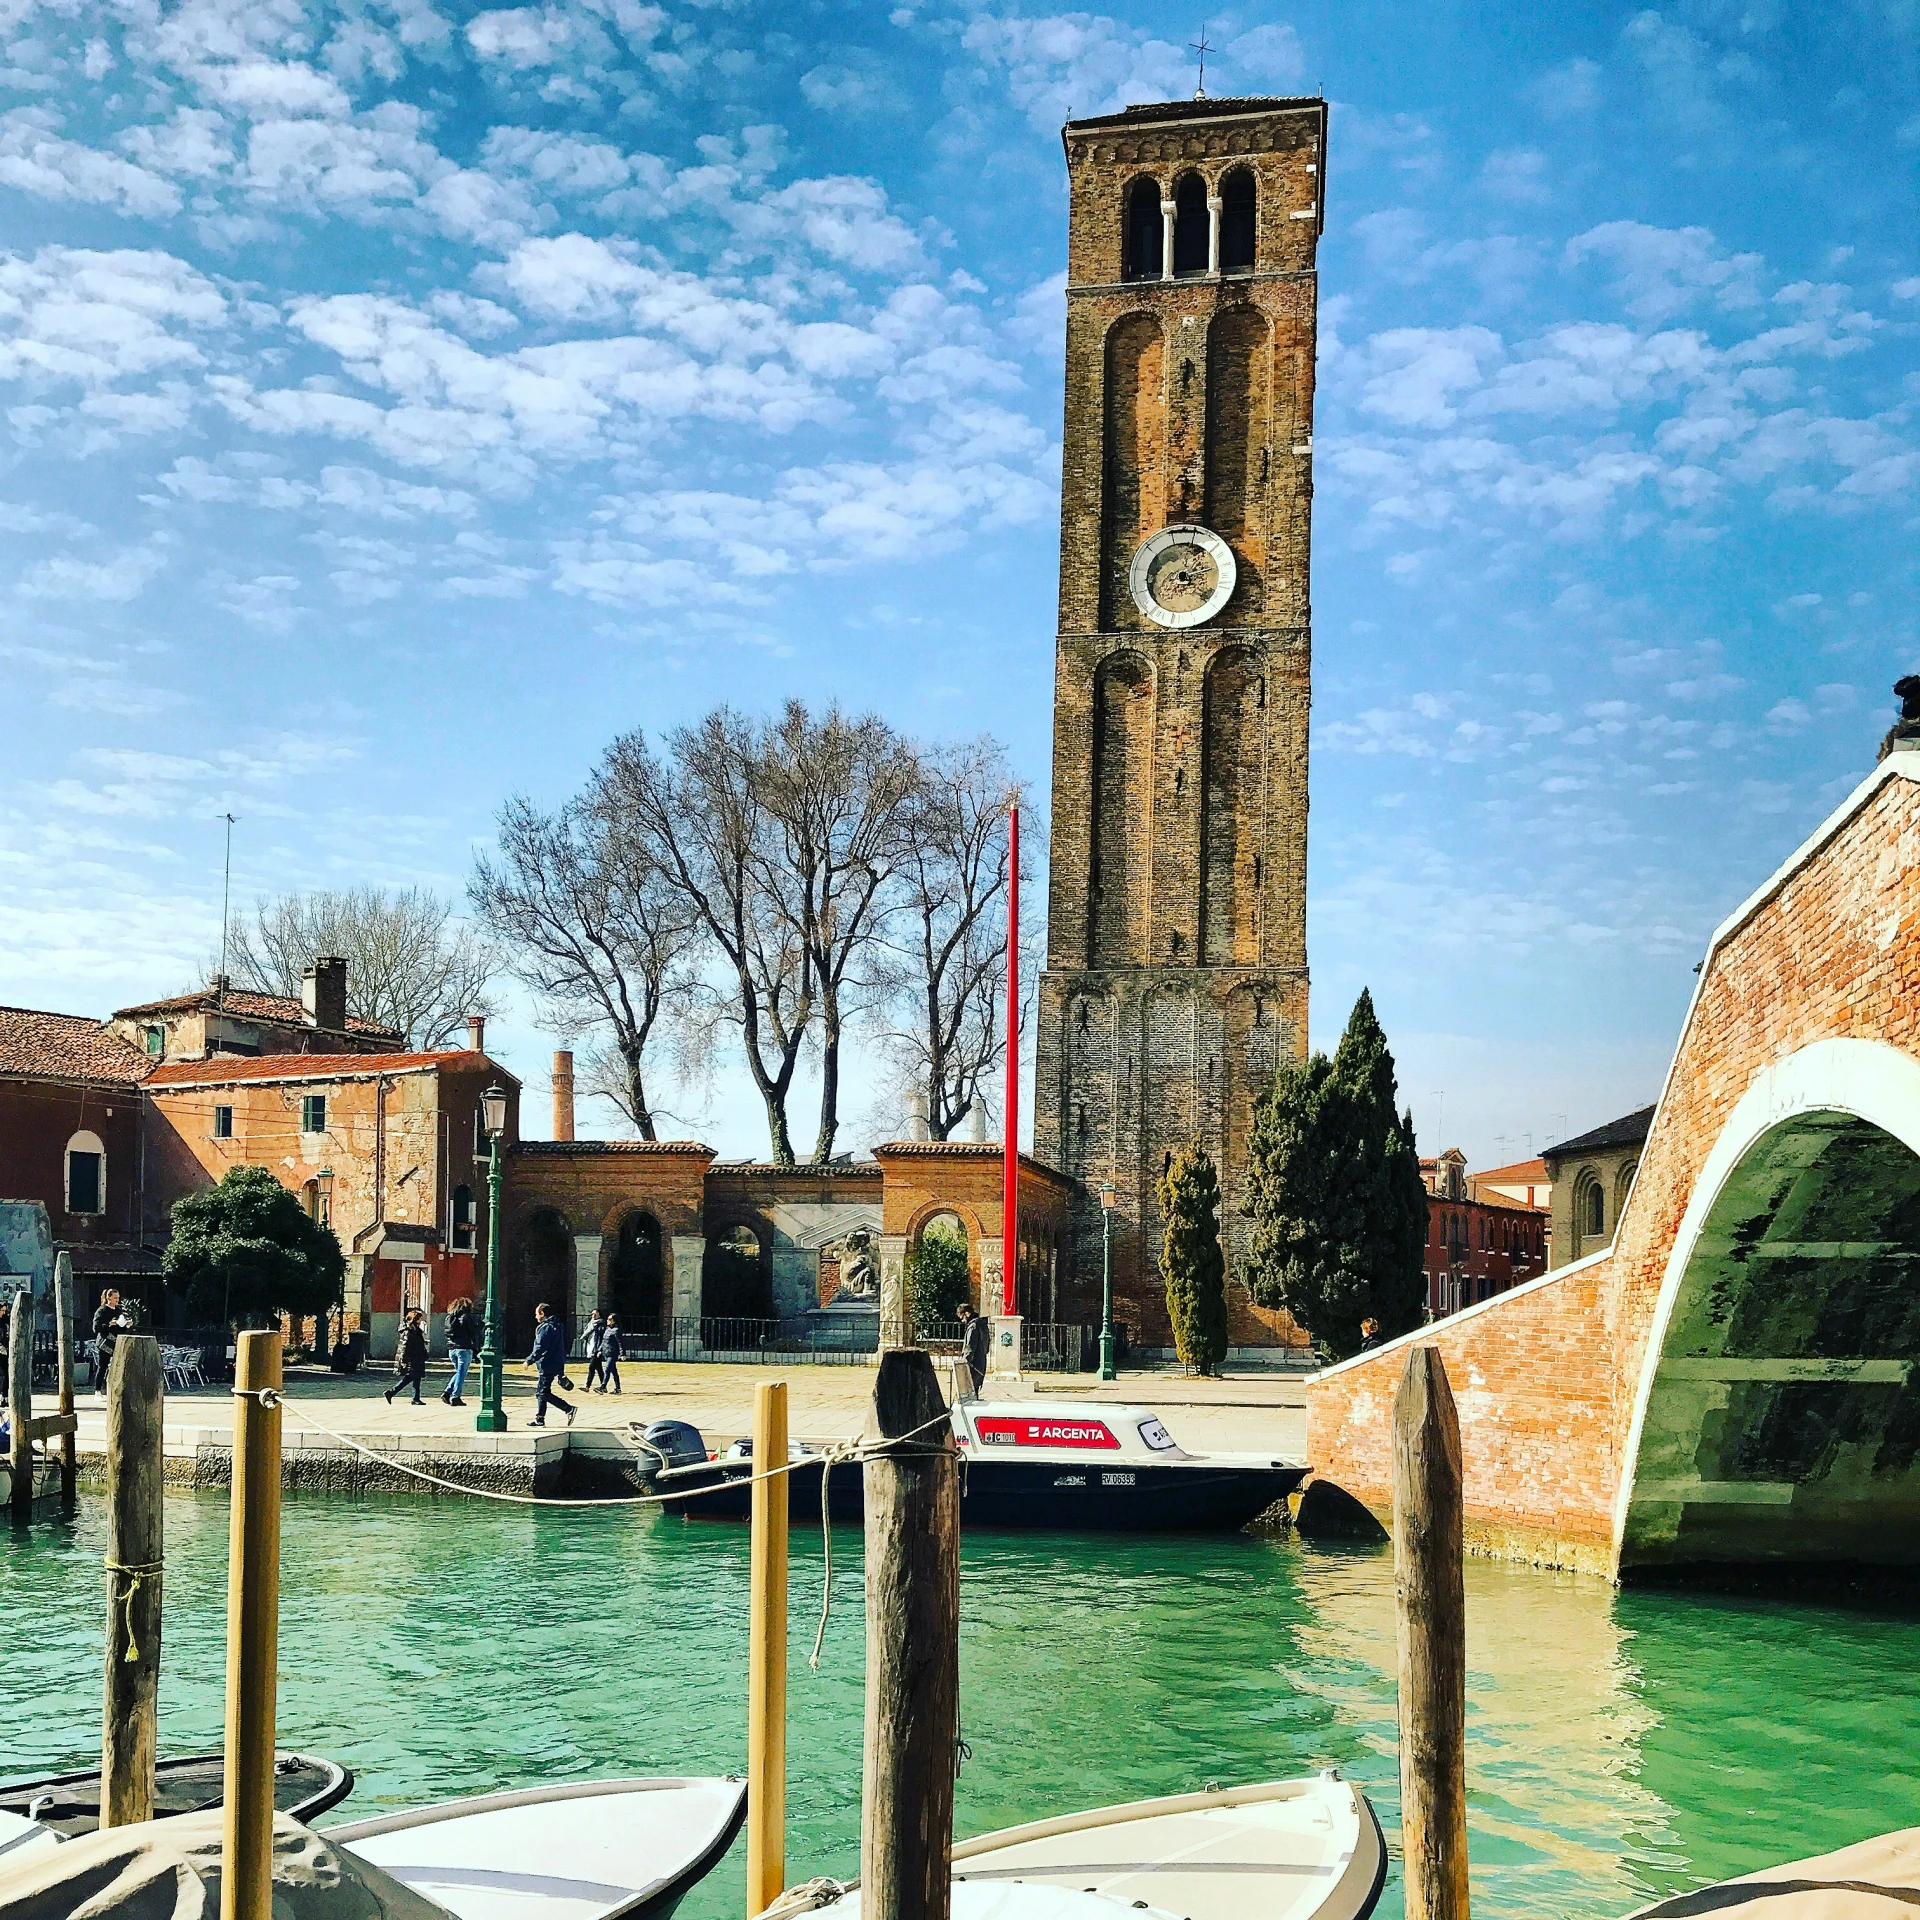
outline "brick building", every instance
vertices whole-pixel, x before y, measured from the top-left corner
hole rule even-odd
[[[55,1246],[71,1251],[79,1306],[89,1313],[103,1288],[111,1284],[151,1303],[157,1283],[159,1255],[142,1234],[146,1190],[141,1083],[149,1069],[147,1059],[106,1034],[93,1019],[27,1009],[0,1008],[0,1199],[39,1202],[46,1210]]]
[[[345,1053],[395,1051],[404,1048],[407,1038],[397,1031],[348,1012],[346,961],[336,956],[322,956],[306,969],[300,1000],[234,987],[219,974],[203,990],[117,1010],[105,1024],[103,1033],[156,1063],[199,1060],[220,1055],[251,1056],[287,1052]]]
[[[1317,241],[1322,225],[1326,106],[1320,99],[1174,102],[1071,123],[1063,130],[1070,192],[1062,526],[1047,965],[1038,990],[1035,1153],[1076,1184],[1061,1290],[1063,1312],[1085,1313],[1100,1289],[1099,1185],[1116,1188],[1115,1291],[1146,1345],[1170,1338],[1156,1258],[1162,1234],[1156,1186],[1174,1150],[1201,1139],[1221,1168],[1234,1345],[1296,1341],[1290,1318],[1254,1308],[1234,1273],[1246,1241],[1238,1197],[1253,1102],[1281,1060],[1305,1053],[1308,985],[1305,928],[1311,456]]]
[[[478,1050],[332,1054],[284,1052],[161,1063],[145,1079],[147,1151],[155,1210],[146,1227],[153,1244],[165,1245],[168,1209],[179,1196],[213,1185],[234,1165],[266,1166],[334,1231],[347,1258],[345,1301],[348,1324],[367,1329],[374,1353],[391,1353],[403,1310],[417,1305],[428,1309],[436,1348],[449,1301],[476,1293],[476,1249],[485,1242],[487,1140],[480,1119],[480,1095],[496,1082],[508,1090],[508,1142],[517,1132],[518,1082]]]

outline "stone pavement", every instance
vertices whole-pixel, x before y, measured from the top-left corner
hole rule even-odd
[[[567,1394],[580,1411],[574,1433],[623,1428],[628,1422],[675,1418],[693,1422],[711,1447],[723,1446],[751,1428],[754,1388],[761,1380],[779,1378],[789,1383],[789,1428],[798,1440],[829,1441],[858,1434],[872,1390],[874,1369],[862,1366],[774,1366],[631,1361],[622,1363],[623,1394]],[[1039,1375],[1020,1385],[1041,1398],[1108,1399],[1152,1408],[1182,1444],[1194,1450],[1270,1451],[1291,1458],[1304,1458],[1306,1375],[1297,1373],[1245,1374],[1220,1380],[1191,1379],[1176,1374],[1123,1371],[1118,1382],[1104,1387],[1087,1375]],[[449,1373],[438,1363],[429,1371],[422,1407],[382,1398],[393,1376],[378,1368],[345,1378],[317,1369],[294,1368],[287,1376],[287,1400],[332,1428],[372,1442],[401,1439],[426,1443],[473,1435],[478,1402],[477,1370],[469,1377],[466,1408],[450,1409],[437,1400]],[[167,1429],[231,1430],[233,1398],[223,1387],[167,1395],[164,1419]],[[533,1377],[523,1366],[506,1368],[504,1402],[510,1434],[527,1434],[533,1411]],[[82,1450],[104,1438],[104,1401],[83,1391],[78,1400]],[[555,1414],[550,1432],[566,1432],[564,1418]],[[285,1423],[290,1437],[300,1423],[294,1412]],[[584,1380],[584,1363],[575,1363],[575,1385]]]

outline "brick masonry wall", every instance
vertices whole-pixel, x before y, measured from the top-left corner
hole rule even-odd
[[[1097,1300],[1100,1284],[1099,1182],[1114,1182],[1116,1309],[1148,1346],[1170,1339],[1159,1272],[1158,1181],[1170,1153],[1200,1138],[1221,1168],[1229,1272],[1244,1258],[1241,1180],[1253,1102],[1281,1059],[1306,1048],[1305,896],[1309,679],[1309,533],[1320,109],[1209,103],[1180,118],[1069,127],[1070,223],[1059,642],[1057,656],[1048,968],[1039,985],[1035,1153],[1083,1184],[1070,1225],[1065,1297]],[[1144,176],[1167,198],[1194,171],[1212,192],[1235,166],[1255,174],[1257,270],[1210,280],[1121,281],[1125,193]],[[1127,592],[1127,568],[1140,542],[1169,523],[1208,524],[1235,552],[1236,591],[1214,622],[1170,633],[1145,620]],[[1255,1309],[1236,1279],[1230,1286],[1231,1338],[1240,1346],[1297,1342],[1290,1318]]]
[[[1735,1105],[1760,1072],[1818,1040],[1868,1038],[1920,1055],[1920,780],[1895,767],[1831,832],[1788,864],[1765,897],[1716,944],[1702,975],[1611,1251],[1420,1335],[1440,1346],[1460,1406],[1469,1524],[1488,1547],[1611,1570],[1613,1514],[1638,1381],[1669,1256],[1703,1165]],[[1405,1342],[1319,1379],[1309,1386],[1309,1457],[1318,1472],[1381,1511],[1389,1498],[1389,1414]]]

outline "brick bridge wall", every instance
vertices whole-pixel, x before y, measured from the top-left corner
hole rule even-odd
[[[1408,1344],[1427,1339],[1440,1347],[1460,1407],[1470,1537],[1484,1550],[1615,1571],[1615,1511],[1646,1353],[1672,1249],[1702,1167],[1739,1099],[1762,1071],[1820,1040],[1875,1040],[1920,1058],[1920,752],[1895,752],[1714,936],[1612,1249],[1321,1375],[1308,1390],[1308,1455],[1314,1470],[1384,1514],[1390,1498],[1389,1410]]]

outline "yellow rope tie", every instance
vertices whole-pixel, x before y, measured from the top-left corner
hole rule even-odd
[[[151,1578],[157,1583],[163,1571],[163,1561],[127,1565],[105,1558],[102,1563],[110,1576],[124,1576],[131,1582],[124,1591],[110,1595],[109,1607],[121,1609],[126,1650],[122,1657],[123,1663],[134,1663],[139,1658],[139,1649],[135,1643],[133,1625],[133,1603],[142,1586]]]

